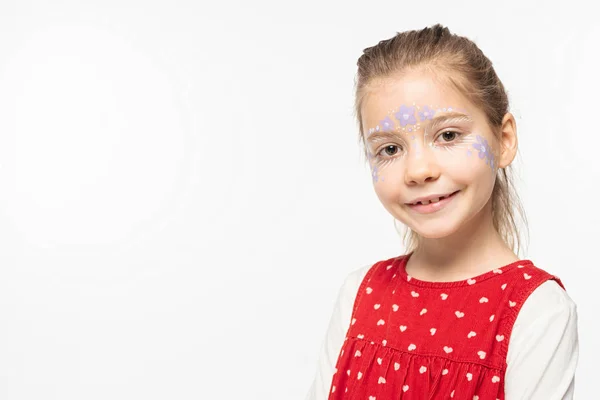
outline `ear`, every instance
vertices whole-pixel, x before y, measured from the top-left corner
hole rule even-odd
[[[514,116],[510,113],[506,113],[502,120],[501,129],[501,135],[499,139],[500,148],[500,152],[497,164],[498,168],[504,168],[511,164],[516,155],[518,146],[516,122]]]

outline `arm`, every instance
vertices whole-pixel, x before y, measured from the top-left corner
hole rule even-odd
[[[565,291],[554,281],[546,281],[535,290],[524,303],[514,324],[507,356],[507,368],[505,380],[505,400],[573,400],[575,376],[579,350],[576,306]]]
[[[325,337],[322,343],[318,361],[316,374],[306,398],[306,400],[324,400],[328,398],[330,386],[334,372],[336,362],[349,326],[355,298],[363,278],[371,265],[368,265],[354,271],[347,276],[339,291],[338,295]]]

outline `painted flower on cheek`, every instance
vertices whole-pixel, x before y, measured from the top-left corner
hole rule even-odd
[[[387,115],[384,119],[379,122],[380,126],[381,126],[383,131],[392,131],[394,128],[394,123],[392,119],[388,116]]]
[[[367,154],[369,160],[369,164],[372,168],[371,174],[373,181],[373,183],[378,182],[378,177],[379,179],[378,173],[379,171],[377,165],[373,166],[374,162],[374,155],[370,152],[372,151],[368,151]]]
[[[395,113],[395,116],[403,127],[407,125],[408,124],[415,124],[417,123],[414,113],[415,115],[415,107],[409,107],[402,105],[397,113]]]
[[[372,178],[374,183],[378,182],[379,177],[378,174],[378,167],[376,166],[375,165],[372,171]]]
[[[486,164],[490,166],[493,170],[494,166],[494,157],[490,146],[487,140],[478,134],[476,137],[478,142],[478,143],[473,144],[473,148],[479,151],[479,159],[485,159]]]
[[[427,106],[424,106],[422,110],[418,112],[420,113],[419,114],[421,121],[430,120],[431,120],[435,113],[435,110],[431,109]]]

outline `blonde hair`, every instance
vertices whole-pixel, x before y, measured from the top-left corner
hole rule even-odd
[[[451,33],[447,27],[437,24],[420,30],[400,32],[390,39],[381,41],[376,45],[365,49],[357,62],[358,69],[355,85],[355,113],[359,128],[359,140],[364,150],[363,156],[368,157],[362,123],[362,105],[370,84],[397,76],[406,70],[427,69],[449,83],[475,105],[483,111],[496,138],[500,136],[503,117],[509,110],[508,96],[490,61],[477,46],[476,44],[467,38]],[[527,222],[525,213],[514,186],[511,166],[499,169],[492,194],[492,213],[494,227],[508,246],[518,254],[522,247],[522,243],[515,218],[518,212],[527,230]],[[409,252],[417,248],[419,241],[419,235],[408,227],[403,236],[404,245]]]

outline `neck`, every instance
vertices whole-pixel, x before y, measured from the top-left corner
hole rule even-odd
[[[456,232],[446,237],[434,239],[428,238],[419,238],[419,245],[410,258],[406,268],[416,279],[448,281],[466,279],[486,272],[518,260],[513,251],[508,247],[494,227],[490,200],[482,210]]]

